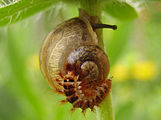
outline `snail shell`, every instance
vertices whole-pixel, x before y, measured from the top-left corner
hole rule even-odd
[[[82,17],[77,17],[66,21],[59,25],[47,35],[46,39],[43,42],[40,53],[40,67],[43,74],[52,88],[56,90],[57,92],[67,96],[66,100],[73,104],[73,108],[82,108],[83,111],[90,107],[93,111],[93,108],[96,104],[97,106],[103,101],[110,89],[111,84],[109,79],[107,80],[106,78],[109,72],[109,61],[107,56],[102,49],[98,47],[98,41],[96,33],[95,33],[89,20]]]

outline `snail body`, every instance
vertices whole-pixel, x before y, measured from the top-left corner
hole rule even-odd
[[[109,72],[109,61],[107,56],[103,50],[98,46],[98,41],[97,36],[91,24],[90,20],[86,17],[78,16],[80,17],[73,18],[64,22],[56,27],[53,31],[50,32],[44,41],[41,48],[40,55],[40,67],[43,74],[52,88],[57,92],[66,96],[67,96],[66,100],[73,104],[73,108],[81,108],[84,112],[87,108],[91,108],[92,111],[95,105],[98,106],[104,99],[110,90],[111,84],[110,79],[106,79]]]

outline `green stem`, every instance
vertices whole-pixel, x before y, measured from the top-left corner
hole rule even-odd
[[[112,104],[111,91],[110,94],[108,94],[106,98],[101,105],[101,106],[96,108],[96,114],[97,120],[114,120],[113,110],[112,108]],[[100,20],[101,18],[101,0],[80,0],[80,4],[81,8],[88,12],[89,15],[91,16],[95,16],[99,17]],[[104,45],[102,37],[103,36],[102,33],[102,29],[98,29],[97,31],[96,29],[96,33],[98,38],[98,45],[103,49],[104,49]],[[101,24],[101,21],[100,22]]]
[[[101,19],[101,0],[80,0],[80,4],[81,8],[82,8],[86,11],[87,11],[90,16],[96,16],[100,19],[99,20]],[[97,29],[96,32],[98,39],[98,45],[103,49],[104,49],[104,45],[102,37],[102,29]],[[101,23],[101,21],[97,21],[99,23]]]
[[[97,107],[96,111],[97,115],[97,120],[114,120],[113,108],[112,104],[112,100],[111,93],[107,95],[105,100],[103,102],[101,106],[102,107]]]
[[[81,8],[82,8],[87,11],[89,15],[94,16],[99,16],[97,17],[101,18],[101,8],[100,4],[101,0],[80,0],[80,2]]]

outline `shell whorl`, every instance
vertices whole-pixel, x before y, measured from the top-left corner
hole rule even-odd
[[[97,79],[99,74],[99,70],[96,64],[92,61],[85,61],[81,66],[81,72],[83,76],[91,82],[96,80]]]
[[[85,45],[77,48],[70,53],[65,64],[67,64],[66,68],[64,68],[68,71],[74,71],[76,75],[79,74],[81,74],[81,77],[87,76],[86,75],[89,71],[90,73],[95,72],[92,74],[90,74],[91,77],[94,76],[100,79],[104,79],[106,78],[109,71],[109,63],[108,58],[105,53],[102,49],[95,45]]]

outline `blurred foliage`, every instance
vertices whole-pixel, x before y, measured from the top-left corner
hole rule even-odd
[[[51,0],[44,1],[40,0],[34,0],[30,1],[24,0],[17,1],[13,0],[8,1],[4,0],[0,2],[1,7],[0,10],[0,26],[8,25],[0,29],[0,88],[0,120],[76,120],[96,120],[95,113],[91,113],[88,109],[85,118],[80,112],[82,111],[78,108],[74,113],[70,112],[72,105],[68,103],[61,106],[59,101],[66,98],[55,93],[49,88],[48,84],[43,77],[39,69],[38,55],[42,41],[51,29],[63,21],[78,15],[77,7],[69,2],[63,1],[50,4]],[[161,46],[161,21],[160,23],[161,15],[161,2],[157,1],[149,2],[143,2],[140,0],[134,0],[130,3],[123,1],[129,9],[136,11],[131,13],[131,12],[124,9],[119,10],[119,6],[117,11],[127,11],[121,17],[116,14],[112,15],[110,6],[105,6],[109,9],[105,9],[102,13],[102,19],[103,23],[116,24],[118,25],[118,31],[113,31],[108,29],[104,29],[104,36],[105,48],[109,58],[111,66],[110,76],[113,76],[112,82],[113,82],[112,92],[115,111],[116,120],[159,120],[161,117],[160,111],[161,105],[161,80],[160,82],[161,74],[161,57],[160,53],[161,49],[160,44]],[[19,14],[19,19],[14,18],[14,15],[17,16],[18,12],[24,10],[24,14]],[[126,20],[119,19],[126,15],[129,16]],[[23,9],[26,7],[24,3],[32,9]],[[8,22],[10,17],[12,15],[12,22]],[[137,18],[131,16],[135,16],[137,10]],[[42,2],[40,6],[36,3]],[[103,3],[109,4],[104,0]],[[10,25],[10,23],[16,23]]]
[[[0,3],[0,27],[3,26],[10,24],[15,23],[18,21],[20,21],[28,17],[45,9],[45,8],[49,8],[53,6],[59,2],[64,2],[71,3],[78,7],[79,1],[87,1],[85,0],[75,0],[77,1],[69,0],[1,0]],[[96,1],[102,3],[102,7],[106,8],[103,10],[118,19],[127,20],[132,20],[136,18],[137,16],[137,14],[134,8],[125,2],[121,2],[116,0],[111,0],[108,2],[104,0],[98,0]],[[93,2],[93,0],[88,0],[88,4],[90,1],[90,6]]]
[[[1,97],[0,102],[0,109],[1,107],[0,112],[0,119],[5,120],[17,119],[19,117],[19,113],[21,113],[20,108],[15,96],[12,96],[14,95],[10,93],[10,91],[4,88],[3,89],[1,85],[0,87],[0,99]]]
[[[125,21],[130,20],[135,20],[133,19],[137,18],[137,13],[135,9],[136,8],[134,8],[127,3],[122,1],[121,2],[116,0],[109,0],[109,1],[107,0],[107,1],[104,6],[105,6],[104,9],[108,13],[112,16],[120,20],[127,20]]]
[[[42,10],[51,6],[55,3],[56,3],[56,0],[52,1],[54,0],[22,0],[10,1],[10,2],[7,0],[3,0],[1,1],[0,14],[0,26],[5,26],[3,25],[14,23],[18,21],[22,20],[38,12],[40,12],[40,10]]]

